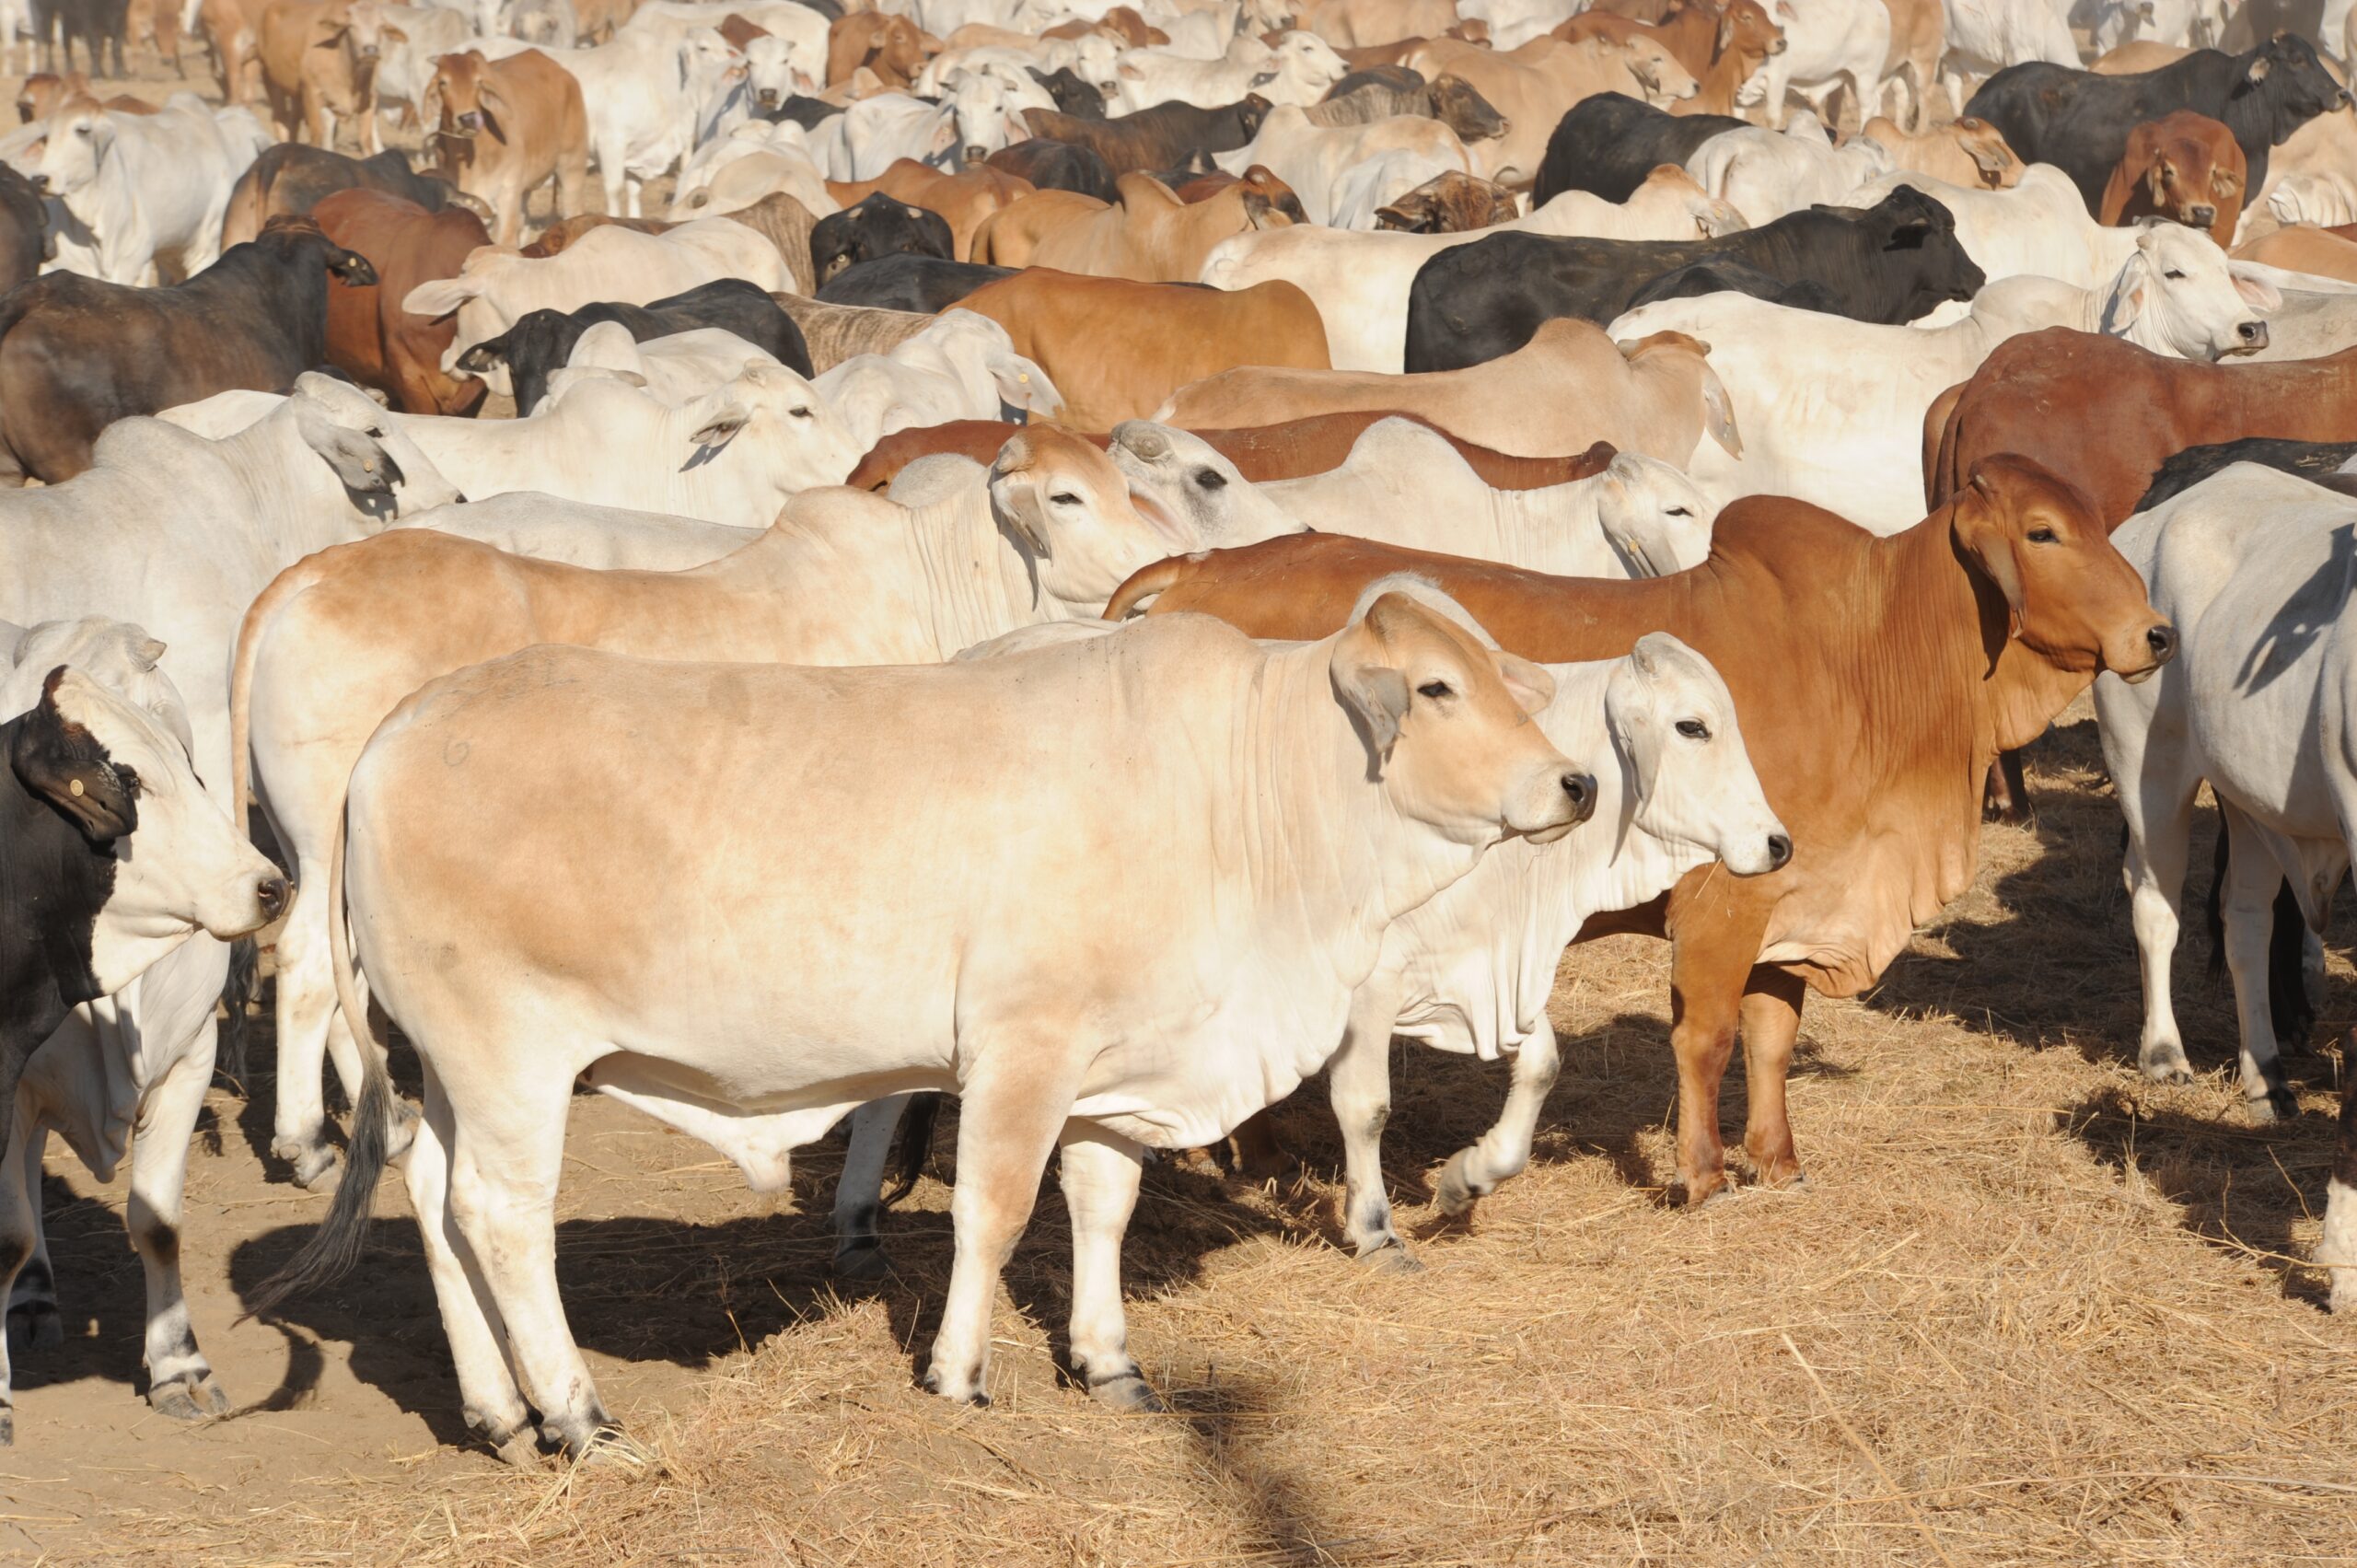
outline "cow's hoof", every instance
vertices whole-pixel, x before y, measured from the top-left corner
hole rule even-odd
[[[1150,1387],[1133,1366],[1129,1371],[1089,1385],[1088,1390],[1092,1398],[1110,1408],[1128,1413],[1161,1414],[1168,1412],[1168,1406]]]
[[[13,1411],[0,1412],[0,1446],[12,1446],[14,1439]]]
[[[1435,1185],[1435,1203],[1441,1214],[1452,1218],[1461,1218],[1469,1212],[1480,1198],[1486,1195],[1490,1188],[1478,1188],[1463,1174],[1469,1151],[1461,1150],[1446,1163]]]
[[[7,1345],[11,1355],[20,1355],[62,1345],[64,1340],[60,1314],[54,1306],[47,1303],[35,1303],[9,1309],[6,1321]]]
[[[494,1442],[493,1446],[495,1457],[509,1467],[519,1469],[537,1469],[543,1466],[544,1457],[532,1429],[526,1425],[510,1434],[505,1440]]]
[[[989,1409],[993,1402],[988,1393],[981,1390],[979,1377],[970,1379],[971,1391],[960,1392],[953,1388],[945,1387],[944,1381],[937,1371],[928,1370],[920,1380],[920,1385],[924,1390],[955,1402],[979,1409]]]
[[[2150,1051],[2140,1056],[2139,1068],[2147,1079],[2156,1083],[2180,1085],[2193,1083],[2195,1075],[2180,1046],[2169,1045]]]
[[[2330,1287],[2328,1309],[2335,1314],[2346,1318],[2357,1317],[2357,1266],[2336,1266],[2329,1269]]]
[[[316,1191],[332,1187],[331,1177],[341,1164],[339,1154],[331,1145],[311,1144],[296,1148],[286,1156],[293,1167],[293,1177],[296,1185],[308,1191]]]
[[[200,1378],[183,1378],[151,1388],[148,1399],[152,1408],[158,1413],[170,1419],[186,1422],[197,1422],[225,1415],[230,1411],[230,1401],[209,1375]]]
[[[1362,1266],[1373,1272],[1399,1274],[1412,1274],[1423,1272],[1425,1266],[1396,1235],[1386,1237],[1377,1247],[1359,1252],[1355,1260]]]
[[[1701,1211],[1731,1204],[1736,1201],[1739,1189],[1722,1179],[1698,1196],[1690,1187],[1685,1190],[1682,1207],[1689,1211]]]
[[[2287,1086],[2271,1086],[2263,1096],[2251,1098],[2247,1100],[2247,1114],[2254,1124],[2265,1125],[2295,1119],[2298,1114],[2297,1098]]]
[[[890,1272],[888,1259],[877,1241],[866,1240],[839,1252],[832,1262],[833,1272],[843,1280],[865,1283],[879,1283],[888,1277]]]
[[[654,1468],[659,1464],[658,1456],[619,1427],[610,1423],[600,1423],[592,1432],[586,1442],[572,1447],[576,1462],[585,1465],[607,1465],[636,1469]]]

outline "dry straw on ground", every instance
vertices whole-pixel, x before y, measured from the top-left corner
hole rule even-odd
[[[2357,1388],[2350,1327],[2321,1313],[2322,1277],[2305,1267],[2329,1151],[2335,1057],[2294,1061],[2304,1114],[2286,1127],[2251,1128],[2225,1076],[2232,1016],[2200,983],[2200,936],[2179,958],[2189,1040],[2207,1080],[2158,1089],[2132,1074],[2137,978],[2118,879],[2118,819],[2083,715],[2039,749],[2038,827],[1991,830],[1980,880],[1862,1003],[1810,1005],[1793,1094],[1812,1191],[1747,1194],[1693,1214],[1666,1209],[1666,948],[1621,938],[1573,952],[1555,998],[1567,1054],[1532,1171],[1486,1203],[1469,1232],[1432,1233],[1425,1177],[1495,1112],[1501,1074],[1401,1048],[1388,1166],[1429,1271],[1370,1273],[1332,1246],[1337,1145],[1315,1089],[1283,1114],[1311,1174],[1288,1191],[1248,1191],[1173,1165],[1152,1170],[1128,1249],[1133,1344],[1179,1414],[1122,1419],[1057,1386],[1050,1355],[1067,1276],[1066,1233],[1052,1183],[1009,1278],[993,1411],[950,1410],[911,1386],[946,1273],[946,1188],[930,1179],[891,1225],[900,1277],[870,1298],[834,1300],[823,1282],[826,1149],[799,1178],[801,1214],[769,1216],[712,1173],[710,1207],[644,1196],[608,1144],[574,1180],[563,1241],[568,1303],[624,1416],[668,1461],[654,1475],[600,1468],[519,1475],[449,1452],[362,1477],[313,1447],[289,1453],[313,1481],[261,1513],[227,1486],[95,1520],[61,1544],[57,1561],[583,1564],[1374,1563],[2278,1563],[2357,1557]],[[387,1186],[377,1277],[417,1268],[402,1200]],[[632,1397],[633,1370],[660,1358],[700,1369],[662,1400]],[[2349,1021],[2349,970],[2336,958],[2321,1039]],[[329,1339],[369,1333],[366,1284],[354,1287]],[[642,1170],[687,1167],[686,1144],[641,1138]]]

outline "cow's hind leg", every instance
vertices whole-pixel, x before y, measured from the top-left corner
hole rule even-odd
[[[180,1260],[188,1153],[215,1061],[217,1025],[208,1017],[190,1049],[176,1056],[146,1094],[134,1127],[126,1219],[133,1245],[141,1259],[146,1284],[145,1365],[149,1377],[148,1401],[159,1413],[185,1421],[226,1413],[230,1404],[196,1342],[184,1294]]]
[[[1509,1095],[1497,1122],[1475,1144],[1456,1153],[1445,1166],[1437,1184],[1436,1200],[1441,1212],[1453,1216],[1467,1214],[1478,1199],[1489,1195],[1500,1181],[1520,1173],[1528,1164],[1539,1114],[1560,1069],[1559,1041],[1551,1025],[1544,1025],[1523,1042],[1514,1060]]]
[[[1725,1188],[1724,1151],[1719,1129],[1719,1093],[1735,1041],[1739,1011],[1765,927],[1765,910],[1757,897],[1744,895],[1718,881],[1707,900],[1673,891],[1667,923],[1673,939],[1671,1043],[1678,1071],[1678,1170],[1689,1207],[1710,1201]]]
[[[272,1154],[292,1164],[296,1183],[308,1189],[320,1182],[338,1164],[338,1155],[326,1139],[323,1078],[331,1029],[342,1022],[334,993],[325,908],[326,867],[301,866],[295,902],[278,938],[275,996],[276,1075]],[[340,1032],[337,1065],[348,1095],[354,1095],[360,1072],[357,1048],[347,1025]]]
[[[542,1438],[573,1456],[609,1455],[634,1459],[644,1457],[610,1418],[566,1323],[555,1272],[554,1208],[560,1179],[569,1101],[575,1074],[559,1064],[563,1051],[536,1051],[532,1059],[505,1072],[482,1070],[490,1064],[480,1059],[468,1063],[482,1087],[453,1104],[448,1206],[506,1333],[514,1367],[523,1389],[541,1413]]]
[[[2144,1016],[2139,1052],[2139,1067],[2148,1078],[2163,1082],[2189,1082],[2193,1076],[2173,1009],[2172,966],[2180,926],[2179,908],[2188,865],[2191,820],[2197,787],[2151,767],[2153,748],[2149,737],[2142,750],[2145,765],[2121,786],[2120,796],[2129,831],[2123,875],[2131,899],[2131,923],[2142,969]]]
[[[517,1384],[508,1365],[505,1337],[488,1290],[454,1221],[449,1204],[451,1128],[450,1106],[429,1065],[425,1073],[424,1106],[403,1173],[458,1376],[465,1417],[504,1460],[522,1467],[539,1460],[535,1417]]]
[[[2240,1079],[2251,1119],[2264,1123],[2296,1113],[2296,1101],[2283,1077],[2278,1051],[2268,981],[2268,962],[2273,902],[2285,868],[2276,854],[2276,835],[2263,832],[2247,814],[2222,798],[2219,805],[2235,837],[2222,902],[2225,950],[2235,993],[2240,1026]]]
[[[1081,1079],[1074,1053],[1048,1040],[979,1053],[971,1078],[961,1086],[960,1121],[952,1209],[956,1248],[949,1288],[923,1386],[951,1400],[986,1406],[991,1319],[1001,1272],[1030,1215],[1049,1154],[1062,1133]]]
[[[1068,1339],[1071,1367],[1095,1399],[1121,1411],[1158,1412],[1167,1408],[1146,1382],[1126,1346],[1126,1320],[1121,1300],[1120,1249],[1139,1191],[1143,1162],[1137,1144],[1085,1123],[1068,1122],[1062,1137],[1060,1170],[1074,1237],[1073,1291]]]
[[[851,1114],[849,1144],[831,1212],[836,1242],[832,1269],[839,1274],[854,1280],[880,1279],[889,1269],[877,1232],[882,1206],[881,1188],[895,1132],[913,1095],[902,1094],[866,1102]],[[911,1136],[918,1135],[912,1124]]]

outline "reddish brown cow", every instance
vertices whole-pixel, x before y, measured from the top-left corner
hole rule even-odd
[[[1152,611],[1205,610],[1259,637],[1320,637],[1342,624],[1357,594],[1383,575],[1413,570],[1453,596],[1512,652],[1564,662],[1625,656],[1643,633],[1668,630],[1713,661],[1728,683],[1765,796],[1794,841],[1791,863],[1768,876],[1733,879],[1714,865],[1689,873],[1664,900],[1589,925],[1583,937],[1635,930],[1672,940],[1672,1044],[1678,1077],[1678,1170],[1689,1203],[1708,1200],[1727,1184],[1717,1097],[1740,1022],[1750,1107],[1744,1146],[1759,1181],[1783,1187],[1802,1178],[1783,1092],[1806,991],[1846,997],[1873,985],[1918,925],[1971,885],[1978,857],[1981,781],[1997,748],[2026,743],[2104,669],[2141,679],[2174,652],[2174,638],[2079,492],[2030,460],[2000,456],[1980,464],[1959,496],[1910,530],[1880,540],[1817,507],[1786,497],[1746,496],[1718,515],[1711,556],[1701,567],[1666,578],[1627,582],[1567,579],[1315,533],[1163,563],[1124,585],[1109,613],[1158,592]]]
[[[853,182],[827,181],[829,192],[845,209],[878,191],[899,201],[937,214],[951,226],[955,261],[970,261],[974,238],[986,220],[1001,209],[1035,192],[1037,188],[1028,180],[981,163],[967,164],[955,172],[945,172],[911,158],[897,158],[877,180]]]
[[[1370,411],[1313,417],[1274,425],[1190,432],[1234,463],[1244,479],[1256,483],[1328,471],[1343,464],[1361,433],[1380,419],[1398,417],[1424,426],[1448,441],[1485,482],[1500,489],[1538,488],[1591,477],[1608,468],[1617,449],[1601,440],[1578,455],[1551,459],[1513,457],[1459,439],[1418,416]],[[862,459],[844,482],[857,488],[884,491],[903,468],[921,458],[946,453],[966,456],[987,465],[1019,425],[996,421],[963,420],[940,425],[907,429],[884,436]],[[1109,444],[1109,435],[1080,432],[1100,447]]]
[[[1691,0],[1657,26],[1593,9],[1556,26],[1551,36],[1572,43],[1592,36],[1624,41],[1640,37],[1656,38],[1698,80],[1701,88],[1694,97],[1673,105],[1673,113],[1735,114],[1736,92],[1771,54],[1782,52],[1786,45],[1782,28],[1758,0],[1734,0],[1723,6],[1711,0]]]
[[[885,88],[908,89],[928,58],[942,48],[941,41],[923,32],[908,17],[875,12],[854,12],[830,24],[826,86],[831,87],[846,83],[863,65],[873,72]]]
[[[2231,247],[2243,205],[2247,175],[2247,158],[2227,125],[2203,115],[2182,110],[2135,126],[2102,195],[2098,215],[2104,226],[2127,226],[2144,217],[2157,216],[2208,232],[2222,248]]]
[[[1954,494],[1976,464],[1996,452],[2033,457],[2088,494],[2107,529],[2126,520],[2166,459],[2189,447],[2259,436],[2308,440],[2345,440],[2357,436],[2357,347],[2320,359],[2205,365],[2155,354],[2123,340],[2056,328],[2015,337],[2000,345],[1968,381],[1935,401],[1926,424],[1926,494],[1933,506]]]
[[[427,318],[405,312],[400,304],[417,284],[458,275],[470,251],[490,242],[483,224],[474,215],[456,206],[435,213],[397,196],[364,188],[330,194],[316,205],[311,215],[331,241],[366,258],[375,268],[377,281],[372,285],[329,291],[327,360],[362,384],[386,392],[402,412],[420,414],[472,414],[488,391],[485,383],[472,377],[455,379],[442,372],[441,358],[455,338],[456,317]]]

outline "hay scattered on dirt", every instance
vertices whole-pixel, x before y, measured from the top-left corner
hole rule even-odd
[[[870,1298],[835,1299],[823,1280],[827,1152],[807,1162],[798,1214],[740,1231],[742,1195],[653,1202],[630,1170],[574,1171],[573,1213],[655,1215],[599,1247],[567,1225],[567,1298],[575,1315],[636,1320],[678,1360],[677,1314],[787,1323],[745,1353],[708,1333],[713,1364],[684,1399],[617,1404],[667,1463],[652,1475],[597,1467],[522,1476],[447,1454],[390,1482],[345,1479],[315,1449],[309,1500],[254,1516],[229,1490],[159,1500],[149,1516],[104,1519],[64,1554],[132,1562],[621,1564],[1860,1562],[2323,1562],[2357,1555],[2357,1393],[2349,1328],[2321,1313],[2322,1276],[2305,1267],[2328,1157],[2336,1058],[2294,1060],[2304,1114],[2287,1127],[2252,1129],[2229,1080],[2231,1012],[2200,981],[2198,935],[2179,959],[2182,1016],[2203,1083],[2159,1089],[2133,1074],[2137,979],[2118,877],[2117,819],[2084,717],[2041,747],[2036,830],[1991,829],[1978,885],[1864,1002],[1810,1005],[1792,1094],[1811,1192],[1751,1193],[1692,1214],[1666,1210],[1666,948],[1627,937],[1574,951],[1555,996],[1567,1054],[1532,1171],[1484,1203],[1470,1231],[1434,1231],[1424,1179],[1495,1113],[1503,1074],[1401,1047],[1387,1164],[1427,1272],[1368,1272],[1333,1246],[1339,1147],[1315,1098],[1283,1113],[1311,1173],[1287,1191],[1244,1191],[1175,1165],[1153,1169],[1128,1249],[1133,1347],[1179,1414],[1124,1419],[1057,1385],[1051,1355],[1068,1281],[1067,1234],[1051,1184],[1009,1279],[991,1411],[954,1411],[911,1387],[947,1272],[946,1189],[930,1179],[890,1226],[900,1277]],[[2337,958],[2320,1040],[2350,1021],[2349,969]],[[594,1357],[610,1392],[631,1381],[627,1355]],[[691,1165],[668,1139],[650,1168]],[[389,1186],[388,1238],[409,1225]]]

